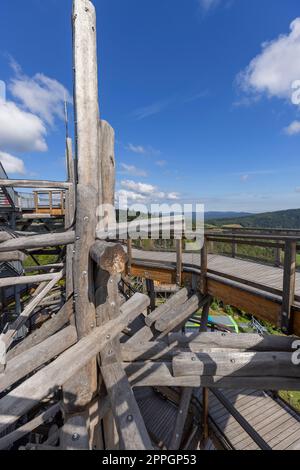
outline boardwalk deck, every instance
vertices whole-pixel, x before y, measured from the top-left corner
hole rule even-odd
[[[265,287],[275,289],[282,291],[283,285],[283,269],[280,267],[274,267],[256,262],[212,254],[208,256],[208,269],[219,272],[223,274],[238,277],[246,281],[260,284],[262,292]],[[133,259],[139,261],[164,264],[164,265],[176,263],[176,253],[167,252],[144,251],[133,249]],[[183,253],[183,264],[186,266],[192,266],[199,269],[201,264],[200,253]],[[300,297],[300,273],[296,272],[296,295]],[[294,305],[300,305],[296,301]]]
[[[237,391],[223,390],[222,393],[235,407],[254,429],[273,450],[295,450],[300,449],[300,421],[295,414],[286,407],[282,405],[265,393],[253,390],[245,390]],[[210,391],[209,400],[209,414],[214,423],[230,444],[234,450],[259,450],[257,445],[212,393]]]

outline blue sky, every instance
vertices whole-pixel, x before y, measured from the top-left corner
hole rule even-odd
[[[103,0],[94,0],[98,18],[98,44],[101,117],[109,121],[116,131],[117,190],[126,192],[136,201],[155,200],[204,203],[207,210],[229,210],[259,212],[300,207],[300,106],[292,103],[292,82],[300,79],[300,16],[298,0]],[[2,0],[0,22],[0,77],[7,85],[7,101],[0,115],[0,159],[12,177],[65,179],[64,152],[64,129],[62,100],[66,93],[72,118],[71,0]]]

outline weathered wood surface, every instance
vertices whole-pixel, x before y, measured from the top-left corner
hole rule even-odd
[[[282,308],[281,315],[279,319],[279,325],[285,333],[290,333],[292,329],[291,318],[292,308],[295,298],[296,269],[296,262],[297,256],[296,241],[290,241],[286,242],[285,249],[284,272],[283,283],[283,293]]]
[[[185,424],[189,410],[191,400],[193,392],[193,388],[186,388],[182,389],[180,401],[177,414],[176,421],[172,436],[171,442],[168,450],[178,450],[180,447],[183,435],[184,429]]]
[[[61,431],[60,438],[60,448],[63,450],[69,450],[76,451],[85,450],[89,450],[88,422],[88,415],[79,415],[71,416],[63,427]]]
[[[0,450],[6,450],[12,445],[19,440],[23,438],[30,433],[42,425],[52,421],[57,414],[61,411],[61,406],[59,403],[52,406],[32,420],[21,426],[14,431],[4,437],[0,438]]]
[[[171,362],[154,362],[149,361],[145,362],[122,363],[129,378],[131,385],[135,387],[143,387],[147,386],[154,387],[164,386],[169,387],[191,387],[195,388],[199,387],[233,389],[241,390],[250,387],[259,390],[266,390],[279,391],[281,390],[300,391],[300,383],[299,378],[277,377],[267,375],[259,377],[246,377],[202,376],[186,376],[174,377]]]
[[[122,312],[119,318],[108,322],[100,328],[96,328],[90,335],[82,339],[76,344],[62,354],[55,360],[10,392],[0,400],[0,433],[16,421],[27,412],[38,404],[44,398],[56,391],[75,375],[110,342],[119,335],[124,328],[140,313],[140,309],[143,309],[149,305],[149,299],[142,294],[137,294],[122,306]]]
[[[79,338],[83,338],[91,332],[96,325],[95,309],[92,276],[92,263],[89,252],[91,247],[94,242],[97,222],[96,213],[99,202],[98,196],[102,191],[100,177],[98,173],[98,159],[100,150],[98,125],[99,119],[98,88],[97,46],[96,35],[96,14],[94,4],[88,0],[73,0],[73,51],[74,73],[74,94],[76,131],[76,138],[77,180],[76,235],[73,265],[75,312],[76,325]],[[68,383],[68,393],[76,397],[76,406],[86,406],[91,400],[97,389],[97,373],[96,360],[92,359],[74,381],[73,387]]]
[[[0,254],[0,263],[5,262],[17,261],[24,262],[26,258],[26,255],[23,253],[19,251],[11,251],[13,252],[1,253]]]
[[[16,333],[26,322],[34,310],[57,283],[63,276],[63,272],[53,275],[51,275],[51,279],[49,283],[35,296],[32,299],[12,325],[10,325],[8,331],[5,333],[0,335],[0,339],[5,343],[7,348],[10,346]]]
[[[24,180],[4,179],[0,179],[0,186],[4,187],[27,188],[36,188],[43,189],[41,188],[50,189],[67,189],[70,187],[70,183],[68,182],[49,181],[43,180]]]
[[[4,373],[0,375],[0,392],[2,392],[26,376],[51,360],[73,345],[77,342],[77,335],[75,327],[69,326],[37,345],[8,361]]]
[[[127,377],[121,365],[117,361],[116,363],[102,367],[101,370],[107,389],[108,394],[110,399],[113,413],[120,438],[125,450],[152,450],[152,445],[137,403]]]
[[[108,205],[113,206],[110,208],[114,208],[115,202],[115,171],[116,167],[115,156],[115,135],[114,130],[110,124],[104,120],[99,120],[99,132],[101,139],[101,148],[99,165],[100,163],[99,173],[101,176],[102,188],[102,192],[100,195],[99,204]],[[108,213],[107,223],[116,223],[115,214]]]
[[[191,333],[193,334],[170,333],[168,337],[168,342],[170,345],[175,344],[189,346],[189,345],[198,347],[207,348],[238,349],[252,351],[265,351],[292,352],[294,343],[297,338],[293,337],[269,335],[263,337],[257,334],[247,333],[242,334],[213,332],[204,332],[198,333]]]
[[[14,285],[14,286],[19,285],[27,285],[45,282],[51,281],[55,279],[56,275],[51,273],[49,274],[45,274],[29,276],[10,277],[4,278],[0,278],[0,288],[6,287]]]
[[[178,306],[183,304],[188,298],[188,292],[186,288],[184,288],[169,298],[166,302],[161,305],[147,316],[145,320],[146,325],[150,327],[153,323],[154,323],[166,312]]]
[[[33,248],[39,248],[72,244],[75,238],[75,234],[72,230],[67,232],[56,233],[48,234],[44,234],[33,236],[27,237],[23,237],[11,239],[0,244],[0,253],[10,252],[16,250],[25,250]]]
[[[292,354],[284,352],[257,352],[253,353],[249,352],[235,352],[221,353],[214,352],[210,353],[181,353],[174,358],[172,362],[174,376],[191,376],[189,375],[219,376],[254,377],[265,376],[265,375],[277,377],[300,377],[300,367],[292,363]]]
[[[95,262],[102,270],[106,271],[112,275],[117,274],[124,273],[127,256],[121,244],[114,243],[110,243],[97,240],[92,246],[90,250],[90,254],[92,258]]]
[[[181,325],[188,320],[190,316],[198,310],[204,300],[199,300],[199,296],[195,295],[188,300],[173,311],[171,310],[164,313],[161,318],[156,321],[155,325],[155,329],[163,334],[163,337],[170,332],[175,328]]]

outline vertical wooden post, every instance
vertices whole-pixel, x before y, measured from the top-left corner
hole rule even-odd
[[[49,199],[49,205],[50,213],[52,216],[53,210],[53,195],[52,191],[49,191],[48,195]]]
[[[154,281],[150,279],[146,279],[146,286],[148,295],[150,299],[150,312],[154,311],[156,307],[156,302],[154,286]]]
[[[212,300],[213,299],[209,296],[207,303],[204,305],[201,318],[201,323],[199,331],[202,332],[206,332],[207,330],[207,326],[209,315],[210,308]]]
[[[193,393],[193,388],[185,387],[182,391],[178,411],[171,441],[170,445],[168,450],[179,450],[182,439],[185,425],[188,414],[191,401]]]
[[[38,201],[38,194],[36,190],[34,193],[34,200],[35,208],[35,212],[38,213],[38,204],[39,206]]]
[[[297,248],[296,241],[292,240],[288,240],[285,244],[284,270],[283,287],[283,294],[281,316],[281,326],[282,330],[286,333],[290,333],[291,325],[291,311],[295,296],[296,267],[296,256]]]
[[[98,69],[97,64],[96,17],[95,7],[90,0],[73,0],[73,42],[74,64],[74,94],[76,131],[76,148],[78,181],[77,185],[76,236],[73,268],[74,272],[75,319],[79,339],[89,334],[96,325],[92,263],[89,256],[90,248],[95,240],[97,218],[96,213],[99,200],[99,193],[101,182],[98,175],[99,141]],[[86,408],[97,389],[97,368],[95,359],[88,364],[65,388],[69,395],[69,404],[76,408]]]
[[[205,295],[207,292],[207,280],[208,260],[208,251],[207,253],[208,243],[207,238],[205,235],[202,249],[201,250],[201,268],[200,285],[200,289],[202,294]]]
[[[232,246],[232,258],[236,258],[237,252],[237,244],[234,238],[233,237]]]
[[[178,239],[180,240],[176,240],[176,282],[180,287],[182,283],[182,279],[183,255],[183,244],[182,239]]]
[[[208,439],[209,435],[209,428],[208,424],[209,414],[209,389],[207,388],[203,388],[203,438],[204,440]]]
[[[68,181],[73,184],[66,193],[65,216],[65,229],[68,230],[73,225],[75,216],[75,172],[72,147],[72,142],[71,138],[66,138],[66,157],[67,173]],[[74,248],[74,244],[67,246],[66,253],[66,295],[67,301],[73,294],[74,287],[73,282],[73,264]]]
[[[275,248],[274,252],[274,256],[275,260],[274,263],[275,267],[280,267],[281,265],[281,248],[279,247],[277,248]]]
[[[128,266],[127,270],[128,272],[128,276],[132,275],[131,274],[132,264],[132,241],[129,237],[127,240],[127,248],[128,262],[127,266]]]

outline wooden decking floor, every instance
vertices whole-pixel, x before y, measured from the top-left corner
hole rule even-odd
[[[300,450],[300,421],[293,412],[283,405],[279,403],[264,392],[252,390],[243,390],[239,391],[221,390],[222,393],[266,442],[273,450]],[[213,394],[214,393],[210,392],[209,401],[209,413],[211,418],[230,444],[234,450],[259,450],[258,446],[233,417],[229,413]]]
[[[256,262],[218,255],[208,255],[208,268],[219,273],[236,277],[261,285],[262,292],[265,286],[282,291],[283,285],[283,269],[279,267],[274,267]],[[163,264],[172,264],[176,263],[176,254],[172,252],[166,252],[144,251],[133,249],[133,258],[138,261],[149,262]],[[197,268],[201,268],[200,253],[183,253],[183,262],[185,266],[190,265]],[[295,294],[300,297],[300,273],[296,272],[296,289]]]

